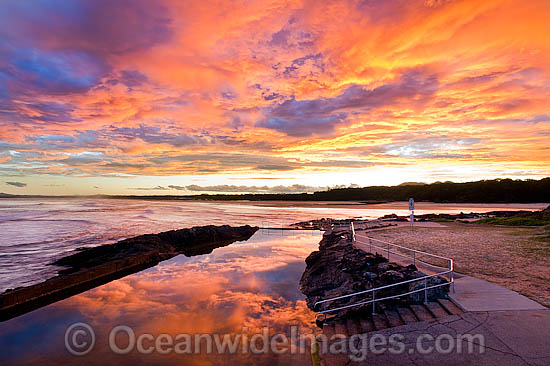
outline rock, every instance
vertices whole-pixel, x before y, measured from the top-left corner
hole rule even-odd
[[[445,298],[448,291],[448,286],[443,286],[427,290],[427,301],[433,301],[440,298]],[[420,291],[410,295],[410,301],[417,304],[421,303],[425,301],[425,295],[424,291]],[[427,285],[428,287],[437,285],[448,282],[444,279],[439,277],[433,277],[427,280]],[[424,288],[424,281],[412,282],[409,287],[410,291],[419,290]]]
[[[387,271],[390,270],[391,266],[392,265],[388,262],[378,263],[378,271],[381,272]]]
[[[391,284],[399,282],[405,281],[405,276],[403,273],[393,270],[388,270],[381,275],[381,281],[387,284]]]
[[[188,256],[207,254],[217,247],[224,246],[238,240],[248,240],[259,228],[250,226],[232,227],[227,225],[219,226],[209,226],[194,227],[187,229],[174,230],[155,234],[147,234],[120,241],[116,243],[92,248],[84,248],[75,254],[61,258],[53,263],[55,265],[69,267],[59,273],[71,273],[83,268],[89,268],[116,260],[138,255],[151,254],[156,254],[163,260],[181,254]]]
[[[378,277],[378,275],[372,272],[364,272],[362,275],[362,277],[368,279],[370,282]]]
[[[329,229],[333,227],[348,226],[353,222],[356,226],[359,225],[364,228],[371,229],[383,228],[396,225],[393,223],[388,223],[381,220],[368,220],[355,217],[356,218],[342,219],[323,218],[321,219],[295,223],[290,225],[292,227],[302,229],[306,229],[325,230]]]
[[[346,298],[327,303],[321,304],[316,308],[314,304],[318,301],[418,278],[425,276],[414,265],[404,266],[390,262],[379,254],[368,253],[353,247],[349,231],[329,231],[324,234],[319,246],[319,250],[311,253],[306,259],[306,268],[300,281],[300,290],[306,297],[306,301],[309,308],[316,311],[355,304],[362,301],[368,301],[373,297],[370,293]],[[405,294],[423,283],[412,282],[377,291],[376,298]],[[397,304],[418,302],[421,296],[423,301],[424,292],[414,296],[404,296],[385,304],[377,302],[377,308],[383,309]],[[331,318],[345,317],[352,313],[366,310],[371,305],[362,305],[330,313]],[[429,294],[430,298],[445,297],[446,286],[439,289],[430,290]],[[444,279],[433,278],[430,283],[436,283]]]

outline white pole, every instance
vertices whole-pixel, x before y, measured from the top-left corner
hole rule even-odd
[[[413,227],[414,223],[414,199],[411,197],[409,200],[409,210],[411,211],[410,216],[410,224],[411,228]]]

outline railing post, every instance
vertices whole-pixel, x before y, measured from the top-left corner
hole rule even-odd
[[[373,253],[372,242],[371,238],[369,236],[370,251],[370,253]]]
[[[390,256],[390,245],[388,242],[387,251],[387,256],[389,262]]]
[[[373,303],[372,301],[373,306],[372,315],[375,315],[376,314],[375,309],[375,305],[376,301],[375,296],[375,291],[372,292],[373,296],[372,294]]]
[[[424,294],[424,303],[426,304],[428,301],[428,296],[427,292],[428,294],[427,285],[427,278],[425,278],[424,281],[424,287],[425,285]]]
[[[453,259],[450,259],[450,280],[452,288],[453,293],[455,293],[454,275],[454,263]]]
[[[416,252],[413,252],[413,265],[417,266],[416,265]]]

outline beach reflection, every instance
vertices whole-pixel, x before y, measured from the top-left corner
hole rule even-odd
[[[302,355],[209,355],[141,355],[135,351],[127,355],[114,355],[108,346],[108,335],[112,328],[120,324],[130,326],[137,335],[145,333],[156,335],[163,333],[174,335],[181,333],[197,334],[230,333],[243,333],[243,328],[248,328],[248,334],[261,333],[263,327],[269,327],[272,333],[289,333],[291,325],[299,325],[304,333],[315,332],[314,315],[306,306],[303,295],[298,291],[298,282],[305,267],[304,258],[316,248],[321,235],[317,232],[294,232],[290,235],[268,235],[260,230],[250,240],[214,250],[212,254],[193,257],[178,256],[147,270],[110,283],[4,323],[0,324],[0,346],[8,364],[32,363],[51,364],[105,363],[132,364],[142,361],[153,363],[196,365],[289,364],[310,364],[308,351]],[[81,321],[92,326],[96,334],[96,346],[88,355],[77,357],[69,354],[64,347],[64,332],[69,325]]]

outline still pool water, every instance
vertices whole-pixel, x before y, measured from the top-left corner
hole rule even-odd
[[[303,295],[299,291],[299,280],[305,268],[304,260],[317,246],[321,236],[319,232],[303,231],[288,232],[260,230],[247,241],[216,249],[210,254],[191,257],[177,256],[154,267],[112,282],[0,324],[0,345],[2,365],[47,365],[118,364],[131,365],[144,363],[168,365],[266,365],[311,364],[309,350],[300,353],[298,344],[294,354],[254,354],[239,352],[235,354],[207,354],[207,344],[203,341],[199,354],[195,354],[194,343],[192,354],[178,354],[173,351],[166,355],[157,353],[141,354],[136,348],[127,355],[114,354],[109,344],[109,334],[114,327],[121,325],[130,327],[136,336],[146,333],[156,338],[161,334],[167,334],[173,339],[179,334],[221,334],[261,335],[264,327],[268,327],[270,336],[279,333],[291,336],[292,326],[300,326],[300,333],[307,334],[318,331],[314,323],[314,315],[306,306]],[[94,331],[96,340],[93,349],[83,357],[70,354],[65,345],[65,332],[70,325],[79,322],[88,324]],[[120,332],[116,338],[116,346],[123,349],[129,345],[128,333]],[[76,344],[89,341],[87,337],[77,335]],[[146,339],[146,348],[155,344]],[[261,351],[261,341],[257,341],[257,350]]]

